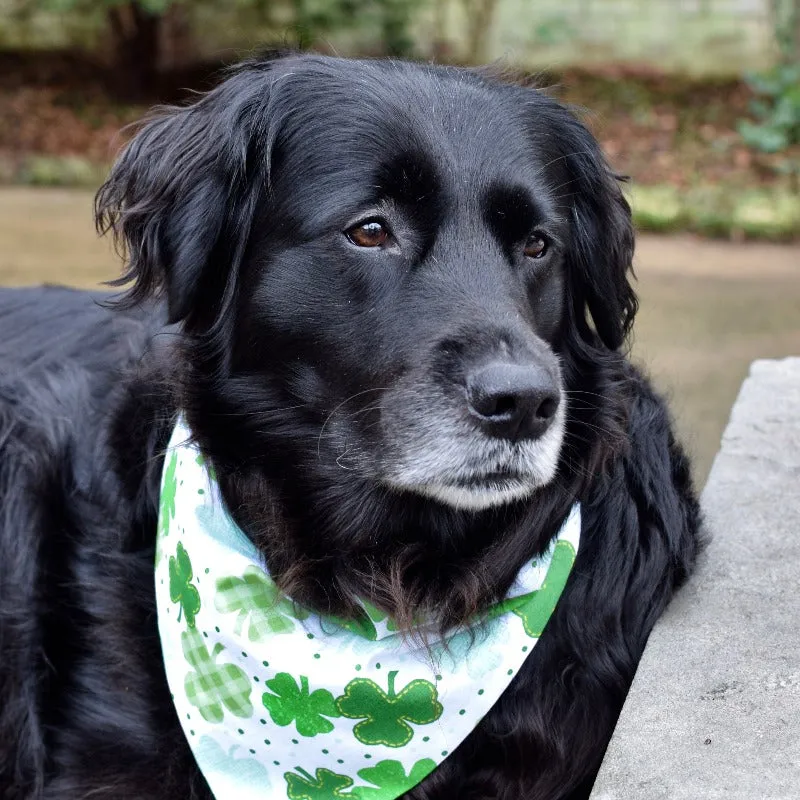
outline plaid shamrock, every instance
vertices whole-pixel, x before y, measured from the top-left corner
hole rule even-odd
[[[190,629],[182,632],[181,639],[184,657],[195,670],[186,674],[184,682],[185,693],[190,703],[198,708],[204,719],[210,722],[221,722],[224,717],[223,706],[233,715],[243,718],[251,717],[253,711],[253,706],[250,700],[251,688],[250,680],[243,670],[235,664],[227,663],[217,664],[216,659],[226,648],[217,642],[210,654],[201,634],[197,630]]]
[[[245,621],[249,616],[248,637],[251,642],[265,641],[271,635],[288,634],[295,629],[295,621],[308,618],[308,613],[284,596],[272,580],[257,565],[249,565],[244,571],[242,577],[228,576],[219,579],[216,584],[217,592],[214,603],[217,610],[222,613],[238,613],[234,628],[235,634],[240,635]]]

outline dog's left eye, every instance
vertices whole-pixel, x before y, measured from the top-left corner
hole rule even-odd
[[[524,256],[535,259],[542,258],[547,252],[549,246],[549,242],[543,234],[536,232],[529,237],[525,243]]]
[[[382,220],[373,218],[364,221],[357,224],[345,231],[345,234],[349,241],[357,246],[367,248],[372,248],[379,247],[387,243],[390,237],[390,233],[388,228]]]

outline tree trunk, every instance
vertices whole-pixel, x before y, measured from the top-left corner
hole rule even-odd
[[[771,22],[775,35],[780,62],[790,64],[800,62],[800,0],[772,0],[769,6]]]
[[[433,60],[440,63],[446,61],[451,56],[449,39],[448,34],[448,10],[449,0],[435,0],[434,11],[433,33],[431,47]]]
[[[133,101],[151,101],[159,98],[161,79],[164,74],[184,70],[195,62],[196,52],[192,36],[189,4],[184,2],[174,2],[161,14],[149,13],[135,0],[131,0],[108,8],[107,16],[110,33],[110,60],[115,77],[114,86],[122,99]]]
[[[498,4],[498,0],[462,0],[467,16],[467,57],[471,62],[484,63],[487,56],[487,47],[492,29],[496,9]]]
[[[111,61],[115,74],[115,84],[123,99],[133,101],[150,99],[156,91],[160,66],[160,27],[164,17],[146,12],[134,0],[108,9],[108,20],[111,37]]]
[[[171,4],[164,14],[160,26],[159,55],[157,67],[160,73],[184,69],[194,63],[197,55],[194,40],[192,36],[191,21],[188,3],[181,2]]]

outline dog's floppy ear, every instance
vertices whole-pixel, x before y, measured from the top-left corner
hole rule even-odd
[[[252,154],[259,127],[266,119],[271,79],[267,68],[242,70],[190,106],[162,108],[149,119],[122,152],[95,200],[96,223],[101,234],[111,230],[127,261],[127,271],[113,286],[135,281],[121,302],[132,306],[154,295],[166,295],[169,322],[177,322],[188,317],[211,318],[221,310],[248,236],[257,185],[263,185],[263,169],[268,167],[268,153]],[[217,308],[204,308],[198,301],[202,288],[202,297]]]
[[[563,125],[564,135],[558,135],[559,157],[565,171],[561,203],[570,207],[572,240],[568,256],[568,271],[575,323],[582,336],[589,342],[594,338],[586,316],[588,310],[597,335],[606,347],[615,350],[622,346],[633,322],[638,306],[636,295],[631,284],[634,235],[630,208],[621,190],[619,179],[610,169],[596,140],[576,118],[570,116]]]

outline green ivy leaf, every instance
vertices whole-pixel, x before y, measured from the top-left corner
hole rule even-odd
[[[287,783],[287,797],[291,800],[333,800],[352,796],[348,793],[343,795],[342,790],[349,788],[353,783],[352,778],[338,774],[324,768],[317,768],[315,777],[298,766],[294,768],[298,774],[290,772],[285,773],[284,777]]]
[[[367,745],[382,744],[391,747],[405,746],[413,737],[414,733],[408,722],[420,725],[432,723],[441,716],[443,709],[438,700],[436,685],[421,679],[412,681],[396,694],[394,684],[397,671],[388,672],[388,693],[371,680],[363,678],[354,679],[347,684],[344,694],[337,699],[337,708],[344,717],[363,720],[354,726],[353,732],[357,739]]]
[[[171,556],[169,560],[169,586],[171,602],[179,604],[178,622],[181,618],[181,613],[185,614],[187,624],[190,628],[194,628],[196,614],[200,611],[201,605],[200,595],[196,587],[192,584],[193,574],[191,561],[182,543],[178,541],[176,556]]]
[[[358,776],[364,780],[375,785],[373,787],[364,786],[354,787],[351,795],[358,800],[393,800],[411,789],[422,781],[437,766],[435,761],[431,759],[422,759],[413,765],[408,776],[401,762],[393,760],[384,760],[371,767],[364,768],[358,771]]]
[[[309,693],[308,677],[300,676],[300,686],[290,674],[283,671],[265,683],[271,692],[265,692],[262,697],[262,702],[269,712],[274,723],[285,728],[294,721],[298,733],[305,737],[312,737],[322,733],[330,733],[335,727],[326,717],[336,718],[341,716],[331,692],[325,689],[319,689]]]

